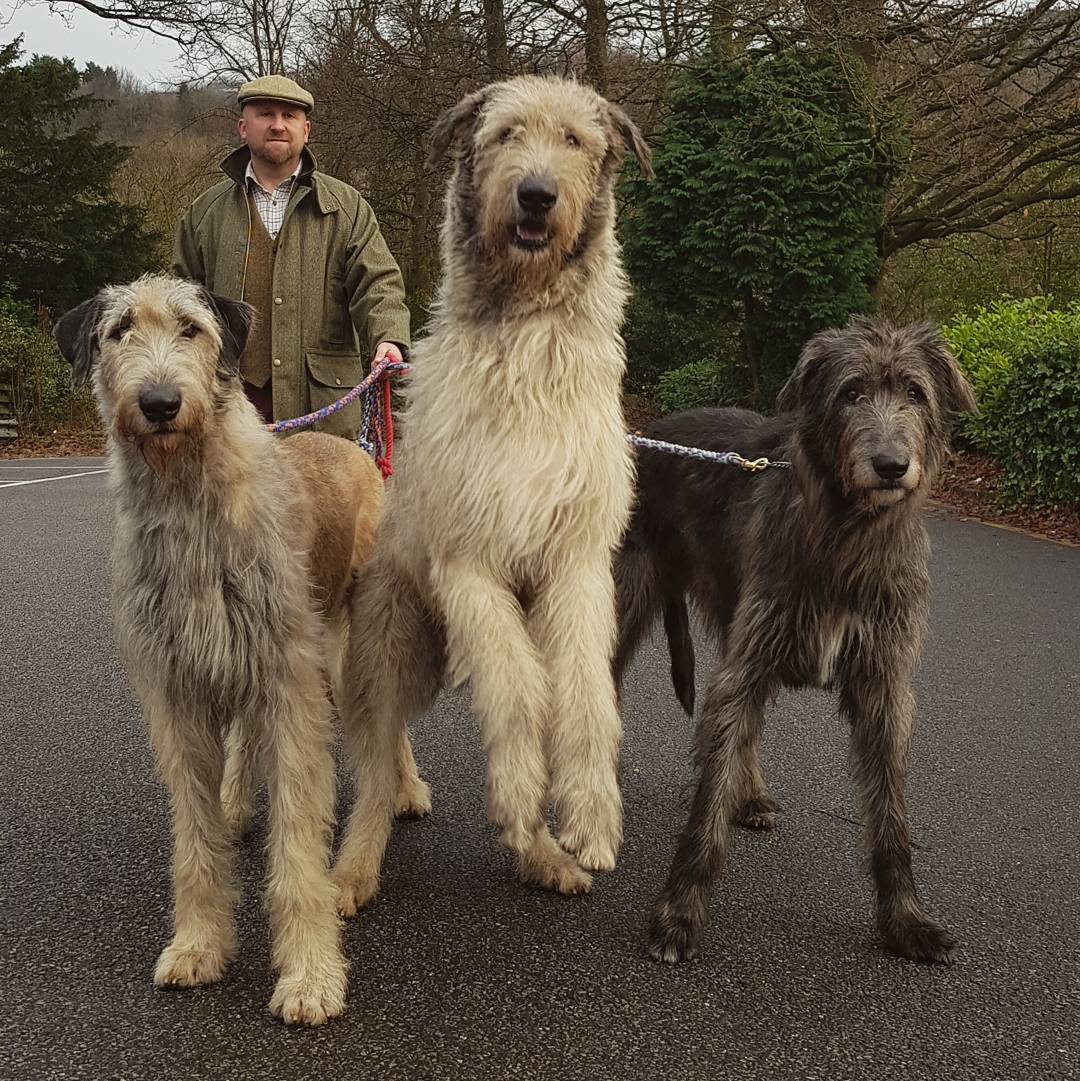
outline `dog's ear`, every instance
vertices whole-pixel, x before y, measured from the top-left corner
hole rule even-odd
[[[975,412],[977,404],[972,387],[954,355],[949,348],[936,327],[930,324],[922,324],[915,329],[921,337],[920,346],[937,386],[938,392],[947,411],[954,413]]]
[[[488,98],[491,87],[485,87],[465,97],[439,115],[432,129],[430,149],[426,164],[430,168],[434,169],[450,147],[464,132],[465,125],[475,121]]]
[[[823,331],[813,336],[802,349],[798,362],[776,398],[776,411],[779,413],[797,410],[804,401],[811,380],[827,356],[834,331]]]
[[[63,315],[53,328],[53,334],[61,354],[71,367],[73,385],[79,387],[86,383],[101,351],[98,333],[98,326],[105,305],[100,294],[83,302]]]
[[[220,296],[204,288],[200,292],[204,303],[214,314],[222,341],[220,361],[222,368],[232,374],[239,374],[239,360],[247,341],[255,316],[255,310],[251,305]]]
[[[611,124],[627,151],[634,155],[646,180],[652,180],[654,175],[651,162],[651,151],[640,130],[624,110],[619,106],[609,103],[608,107]]]

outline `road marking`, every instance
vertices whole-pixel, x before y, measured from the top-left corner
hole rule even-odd
[[[74,479],[79,477],[96,475],[106,473],[107,469],[101,469],[81,473],[69,474],[61,476],[9,482],[0,482],[0,489],[10,487],[44,483],[66,479]]]
[[[25,470],[86,470],[87,463],[78,466],[68,465],[52,465],[26,464],[25,460],[11,459],[9,460],[0,460],[0,474],[10,471]]]

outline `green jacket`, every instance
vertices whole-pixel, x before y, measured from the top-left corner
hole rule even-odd
[[[314,157],[305,147],[302,168],[288,204],[277,242],[273,276],[274,311],[258,315],[271,320],[273,405],[275,421],[299,416],[333,402],[362,379],[379,341],[409,346],[409,317],[400,270],[387,247],[370,206],[354,188],[317,170]],[[251,227],[250,208],[244,178],[250,155],[242,146],[221,163],[227,178],[196,199],[180,224],[174,247],[173,274],[200,282],[215,293],[238,300],[243,298]],[[362,416],[359,401],[322,423],[321,429],[355,439]]]

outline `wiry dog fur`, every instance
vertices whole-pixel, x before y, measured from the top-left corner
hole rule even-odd
[[[440,240],[445,272],[428,337],[417,346],[408,384],[404,444],[374,562],[354,603],[365,613],[350,658],[349,724],[358,772],[358,798],[335,869],[346,914],[373,897],[391,822],[393,791],[392,750],[406,723],[430,705],[446,668],[454,683],[470,680],[488,761],[488,810],[527,881],[569,894],[588,889],[587,869],[612,869],[621,837],[621,803],[616,779],[620,728],[610,664],[615,632],[611,557],[628,518],[633,472],[619,405],[625,353],[618,333],[628,292],[614,231],[613,182],[627,147],[648,167],[648,151],[628,117],[586,87],[554,78],[523,77],[487,87],[453,107],[434,127],[431,159],[454,155]],[[561,848],[544,823],[549,798],[559,814]]]
[[[174,937],[157,962],[154,980],[160,986],[192,986],[217,981],[235,950],[232,839],[250,813],[250,791],[260,767],[270,788],[268,900],[278,981],[269,1008],[288,1022],[319,1024],[344,1010],[347,978],[328,860],[335,803],[327,679],[356,569],[370,554],[382,498],[382,480],[370,459],[354,445],[327,435],[303,434],[283,441],[267,432],[244,395],[237,372],[253,309],[214,296],[194,283],[149,276],[128,286],[109,288],[60,319],[56,337],[78,383],[93,373],[95,393],[108,437],[109,470],[117,508],[113,564],[114,613],[123,658],[145,712],[158,766],[170,793],[174,835]]]
[[[950,413],[975,408],[970,388],[936,332],[927,326],[895,327],[884,321],[858,319],[841,331],[822,332],[810,341],[778,401],[782,414],[768,419],[743,410],[700,410],[663,419],[648,434],[671,442],[791,462],[791,470],[751,475],[730,467],[643,450],[639,462],[639,503],[616,563],[621,633],[615,662],[617,680],[655,617],[663,612],[677,694],[690,714],[694,706],[694,663],[685,596],[689,595],[720,647],[700,711],[695,741],[697,789],[666,886],[653,912],[648,944],[653,957],[673,962],[695,956],[706,921],[712,882],[725,860],[730,820],[758,829],[774,826],[779,809],[765,787],[757,754],[767,700],[781,687],[835,687],[851,729],[851,760],[866,823],[880,930],[889,949],[916,960],[948,962],[955,941],[925,914],[916,896],[904,796],[906,758],[913,720],[912,681],[923,639],[928,603],[929,540],[920,513],[948,447]]]

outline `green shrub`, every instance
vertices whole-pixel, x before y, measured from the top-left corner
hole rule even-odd
[[[973,385],[980,412],[960,418],[957,429],[975,448],[992,452],[990,424],[1008,406],[998,401],[1009,382],[1009,376],[1018,358],[1036,353],[1055,344],[1080,349],[1080,303],[1062,310],[1055,310],[1049,297],[1036,296],[1017,300],[1001,300],[987,307],[978,307],[973,315],[958,318],[943,328],[943,333]]]
[[[732,376],[732,367],[723,365],[711,359],[691,362],[660,376],[656,397],[662,413],[671,413],[699,407],[739,404],[740,394],[736,381]]]
[[[1022,504],[1065,506],[1080,503],[1080,303],[1056,310],[1050,297],[1039,296],[1016,300],[1003,300],[953,321],[942,330],[974,387],[980,411],[958,419],[959,435],[975,448],[991,455],[1004,469],[997,496],[1006,507]]]
[[[997,496],[1007,507],[1025,503],[1059,507],[1080,505],[1080,339],[1045,343],[1014,359],[983,418],[989,450],[1004,469]]]
[[[92,396],[88,387],[73,391],[68,365],[62,359],[50,334],[27,325],[24,315],[15,304],[0,303],[0,381],[11,384],[20,434],[44,434],[60,428],[88,428],[96,426],[96,415]]]

